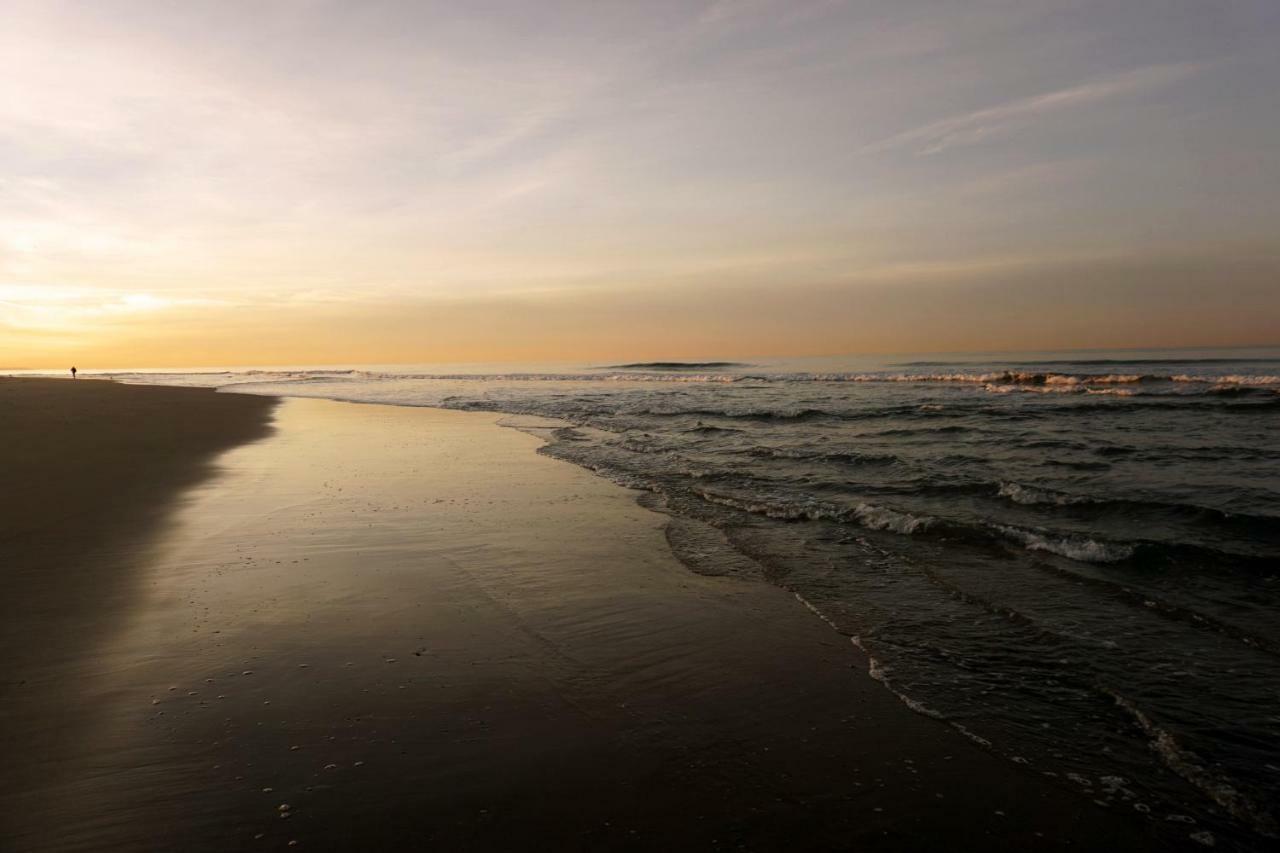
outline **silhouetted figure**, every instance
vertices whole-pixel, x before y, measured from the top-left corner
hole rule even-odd
[[[70,372],[74,380],[76,378],[77,370],[78,369],[74,366],[70,367]]]

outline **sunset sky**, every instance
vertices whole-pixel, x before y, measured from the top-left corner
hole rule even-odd
[[[1074,2],[549,2],[6,2],[0,5],[0,367],[151,366],[746,356],[1023,348],[1280,344],[1280,3],[1189,0]]]

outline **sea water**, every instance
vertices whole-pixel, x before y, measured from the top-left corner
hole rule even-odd
[[[544,451],[646,492],[648,504],[672,515],[668,538],[694,570],[757,575],[789,590],[867,653],[871,674],[915,710],[945,722],[982,746],[1108,805],[1187,825],[1199,837],[1276,835],[1276,791],[1280,789],[1280,349],[1047,353],[609,365],[396,366],[110,373],[121,381],[215,386],[230,391],[536,415],[560,419]]]

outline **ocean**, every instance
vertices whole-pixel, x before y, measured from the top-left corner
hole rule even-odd
[[[508,413],[507,424],[536,431],[548,440],[542,451],[641,491],[644,504],[672,516],[667,535],[676,554],[695,572],[760,577],[789,591],[868,655],[871,675],[915,711],[938,719],[984,747],[1098,801],[1222,837],[1276,836],[1280,758],[1280,349],[1039,353],[582,365],[396,366],[106,372],[120,381],[214,386],[227,391]]]

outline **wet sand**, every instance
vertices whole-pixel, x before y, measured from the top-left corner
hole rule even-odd
[[[271,436],[262,438],[269,400],[157,388],[119,390],[184,412],[180,423],[222,438],[186,455],[185,471],[136,494],[104,486],[88,506],[111,505],[112,545],[69,542],[39,518],[58,518],[56,495],[104,470],[121,480],[139,447],[80,462],[45,488],[43,473],[67,461],[38,436],[26,436],[45,461],[9,465],[53,502],[0,542],[6,601],[17,586],[41,604],[36,618],[13,609],[3,651],[61,649],[27,656],[23,678],[6,681],[2,713],[8,768],[0,792],[6,850],[760,849],[1156,849],[1158,827],[1096,806],[1050,781],[986,753],[948,727],[911,712],[866,674],[866,659],[786,592],[754,580],[696,575],[674,560],[664,540],[665,517],[637,506],[633,494],[577,468],[536,454],[537,437],[497,426],[495,415],[298,400],[280,403]],[[222,431],[193,413],[193,405],[245,407]],[[39,583],[44,547],[62,554],[64,581]],[[6,404],[5,436],[21,433],[21,421]],[[86,405],[83,400],[49,393],[48,407]],[[72,425],[101,430],[104,411]]]
[[[82,686],[102,669],[101,647],[124,626],[144,594],[144,570],[155,543],[170,527],[185,490],[212,475],[217,454],[269,434],[274,399],[219,395],[202,389],[128,387],[104,381],[0,378],[0,663],[0,850],[43,848],[38,836],[19,836],[17,829],[29,801],[85,770],[83,746],[98,712],[84,701]],[[56,827],[57,816],[42,815]]]

